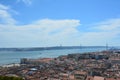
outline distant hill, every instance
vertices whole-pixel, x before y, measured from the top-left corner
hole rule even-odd
[[[0,48],[0,51],[34,51],[47,50],[53,50],[66,49],[74,49],[87,48],[105,48],[105,46],[56,46],[54,47],[35,47],[31,48],[33,47],[29,48]]]

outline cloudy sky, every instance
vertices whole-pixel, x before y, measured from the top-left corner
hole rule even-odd
[[[120,46],[120,0],[0,0],[0,47],[36,47],[57,46],[61,45],[66,46],[78,46],[81,44],[87,46],[96,46],[98,45],[103,46],[107,43],[111,46]]]

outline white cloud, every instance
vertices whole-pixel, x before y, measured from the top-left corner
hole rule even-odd
[[[10,8],[7,6],[3,6],[5,5],[0,4],[0,9],[3,10],[8,10]]]
[[[27,5],[31,5],[32,4],[32,0],[17,0],[17,3],[22,2]]]
[[[91,28],[88,30],[91,30],[86,32],[86,34],[84,31],[80,39],[82,42],[83,44],[84,42],[87,46],[87,44],[90,45],[88,44],[93,45],[103,45],[107,43],[109,43],[111,45],[115,45],[116,47],[116,45],[120,46],[119,44],[113,44],[116,43],[120,43],[115,41],[120,40],[120,35],[119,37],[120,33],[120,19],[118,18],[114,19],[110,19],[100,22],[94,24],[88,27]]]
[[[21,0],[27,5],[31,5],[32,3],[32,1],[30,0]]]
[[[66,43],[70,38],[70,36],[74,35],[78,32],[76,28],[76,27],[80,25],[80,21],[78,20],[54,20],[48,19],[44,19],[42,20],[41,20],[34,22],[30,24],[18,26],[19,25],[9,26],[4,27],[4,25],[1,25],[0,28],[0,37],[2,37],[2,38],[1,42],[2,40],[5,44],[6,40],[8,43],[12,43],[16,44],[15,43],[19,44],[20,43],[24,45],[29,43],[30,45],[32,42],[32,46],[34,44],[42,46],[49,46],[61,44],[66,44]],[[38,43],[40,44],[35,44]]]
[[[16,20],[12,18],[11,14],[8,12],[11,10],[10,7],[2,5],[1,3],[0,6],[0,23],[7,24],[11,25],[9,24],[15,24],[16,22]]]
[[[120,28],[120,19],[118,18],[116,19],[112,19],[101,22],[95,25],[95,28],[101,30],[105,31],[116,30]]]

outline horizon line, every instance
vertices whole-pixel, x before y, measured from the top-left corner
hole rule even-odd
[[[1,48],[47,48],[60,47],[106,47],[106,46],[107,45],[101,45],[103,46],[97,45],[93,45],[95,46],[91,45],[87,46],[88,45],[82,46],[83,45],[75,46],[63,46],[59,45],[61,46],[45,46],[47,47],[43,46],[39,46],[35,47],[36,46],[32,47],[33,46],[29,47],[0,47]],[[120,47],[120,46],[107,46],[107,47]]]

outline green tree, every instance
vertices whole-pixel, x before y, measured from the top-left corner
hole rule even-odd
[[[0,80],[24,80],[22,78],[18,77],[12,77],[4,76],[0,76]]]

